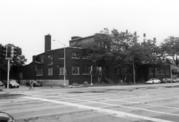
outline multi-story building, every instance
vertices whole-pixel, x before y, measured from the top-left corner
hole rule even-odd
[[[68,47],[52,50],[51,49],[51,36],[46,34],[45,39],[45,52],[42,53],[37,55],[33,56],[33,60],[32,63],[24,67],[23,78],[24,79],[33,79],[42,80],[44,85],[66,85],[71,84],[75,82],[79,83],[83,83],[85,81],[90,82],[90,75],[91,61],[87,58],[87,54],[88,50],[80,48],[81,47]],[[64,71],[64,67],[65,65],[65,69]]]

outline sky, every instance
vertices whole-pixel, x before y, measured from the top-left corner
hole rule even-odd
[[[10,43],[11,43],[22,48],[23,53],[28,60],[27,63],[30,63],[32,60],[32,56],[44,52],[44,35],[51,34],[52,38],[52,45],[52,49],[60,48],[64,46],[64,45],[69,46],[69,41],[72,36],[83,36],[81,37],[89,36],[95,33],[99,32],[104,28],[108,28],[109,30],[116,29],[120,31],[124,31],[127,29],[131,32],[137,31],[140,37],[143,33],[147,33],[147,38],[157,37],[157,43],[162,43],[164,39],[170,36],[175,36],[179,37],[179,10],[178,6],[179,4],[178,0],[0,0],[0,43],[4,45]]]

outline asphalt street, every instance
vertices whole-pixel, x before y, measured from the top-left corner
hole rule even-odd
[[[0,111],[8,112],[15,118],[17,122],[174,122],[179,122],[179,83],[171,83],[169,84],[163,84],[141,85],[119,86],[92,87],[69,88],[51,87],[29,89],[25,87],[22,87],[18,89],[5,90],[2,92],[0,92]]]

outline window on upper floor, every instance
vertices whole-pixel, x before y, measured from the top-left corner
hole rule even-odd
[[[40,57],[38,56],[34,56],[33,58],[34,62],[37,62],[35,63],[40,62]]]
[[[72,58],[75,59],[73,58],[78,59],[80,58],[80,53],[78,52],[72,52]]]
[[[64,59],[64,52],[59,52],[58,57],[58,59]]]
[[[53,56],[51,55],[49,55],[47,56],[48,60],[48,65],[53,65]]]
[[[43,63],[44,63],[44,55],[41,55],[40,58],[40,62]]]

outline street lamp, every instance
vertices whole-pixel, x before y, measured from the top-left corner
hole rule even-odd
[[[63,70],[64,77],[64,80],[63,85],[66,86],[67,85],[66,82],[66,48],[65,50],[66,46],[66,45],[59,41],[57,42],[61,43],[64,47],[64,51],[63,49],[64,53],[64,70],[63,68],[64,72]],[[55,40],[54,40],[52,41],[57,41]]]

